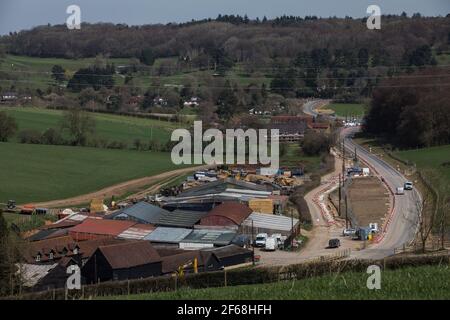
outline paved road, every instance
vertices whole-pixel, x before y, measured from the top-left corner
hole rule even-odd
[[[325,100],[314,100],[306,102],[303,106],[303,111],[304,113],[314,117],[318,115],[318,113],[314,110],[319,107],[323,105],[328,102]]]
[[[354,256],[361,258],[382,258],[386,256],[394,254],[394,249],[409,243],[413,240],[416,233],[419,217],[421,197],[419,193],[415,189],[411,191],[405,191],[405,195],[394,195],[395,202],[388,227],[383,239],[378,243],[365,250],[355,253]],[[389,164],[371,153],[356,143],[351,139],[351,135],[359,130],[358,128],[349,128],[343,130],[341,135],[344,139],[344,144],[347,150],[354,152],[355,148],[360,159],[372,166],[383,179],[388,187],[395,193],[396,188],[403,185],[407,179],[399,172]]]
[[[352,257],[363,258],[372,258],[376,259],[385,257],[394,254],[395,248],[399,248],[405,244],[409,244],[414,239],[417,229],[420,211],[418,207],[420,206],[421,198],[420,194],[415,189],[411,191],[405,191],[405,195],[394,195],[394,205],[387,230],[382,239],[378,244],[374,244],[364,250],[351,253]],[[341,139],[344,139],[344,144],[347,150],[354,153],[355,147],[359,158],[373,167],[384,180],[387,186],[395,193],[396,188],[403,185],[407,178],[405,177],[388,163],[374,155],[356,143],[351,139],[352,135],[357,132],[360,128],[354,127],[341,130]],[[323,103],[323,99],[306,102],[303,106],[303,111],[308,114],[314,116],[319,114],[314,110]]]

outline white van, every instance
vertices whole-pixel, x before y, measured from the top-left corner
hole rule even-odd
[[[399,195],[404,195],[404,188],[402,187],[397,187],[396,190],[396,194]]]
[[[268,251],[275,251],[277,248],[278,247],[278,243],[277,238],[272,236],[273,237],[268,237],[265,242],[265,250]]]
[[[257,234],[254,245],[257,247],[265,247],[266,243],[266,239],[268,238],[268,234],[266,233],[261,233]]]

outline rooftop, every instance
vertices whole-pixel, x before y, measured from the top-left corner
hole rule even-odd
[[[96,219],[88,218],[81,223],[77,225],[70,230],[70,233],[87,233],[101,235],[107,235],[116,236],[125,230],[136,224],[136,222],[130,221],[120,221],[104,219]]]
[[[201,218],[208,214],[206,212],[186,210],[179,210],[177,209],[172,212],[169,212],[162,214],[157,224],[159,225],[166,226],[187,227],[189,228],[199,222]]]
[[[221,229],[223,230],[203,229],[194,229],[189,235],[184,238],[181,242],[188,243],[208,243],[216,245],[227,245],[233,240],[236,235],[236,232],[229,230]]]
[[[192,229],[179,228],[167,227],[157,227],[156,229],[145,237],[144,240],[147,240],[151,242],[168,243],[178,243],[184,239],[188,235],[192,232]]]
[[[108,216],[108,219],[120,220],[124,220],[129,219],[134,220],[140,223],[146,223],[153,224],[157,223],[159,219],[162,214],[167,213],[167,210],[161,208],[157,206],[144,202],[140,202],[136,204],[118,211]]]
[[[144,265],[153,263],[160,262],[161,258],[149,241],[136,241],[134,242],[130,242],[104,246],[100,246],[97,250],[101,252],[113,269],[121,269]]]

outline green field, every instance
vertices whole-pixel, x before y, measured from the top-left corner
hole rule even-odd
[[[135,139],[139,139],[143,142],[148,142],[152,139],[161,143],[166,143],[170,138],[172,130],[185,125],[182,124],[157,120],[96,113],[92,115],[96,121],[96,137],[106,139],[110,141],[126,142],[130,147]],[[25,129],[33,129],[42,132],[49,128],[59,128],[62,120],[63,111],[37,108],[2,107],[0,110],[5,110],[7,113],[15,118],[18,124],[18,131]],[[17,142],[17,133],[15,140]]]
[[[439,175],[447,185],[450,185],[450,145],[443,146],[403,151],[394,152],[394,154],[402,159],[410,161],[416,164],[419,169],[425,170],[429,169],[436,170]]]
[[[333,110],[337,116],[344,117],[361,117],[365,114],[366,110],[364,105],[360,104],[352,104],[336,103],[332,103],[330,104],[325,106],[324,108]]]
[[[15,85],[16,87],[37,89],[36,88],[46,89],[50,85],[56,84],[51,77],[51,70],[54,65],[60,65],[66,70],[66,74],[69,78],[78,70],[94,64],[100,60],[105,63],[115,64],[116,66],[137,64],[138,72],[133,73],[133,85],[145,90],[157,80],[162,85],[182,85],[188,83],[196,83],[200,85],[209,85],[209,82],[214,73],[214,70],[202,70],[190,69],[181,71],[177,71],[172,74],[158,76],[158,70],[163,63],[171,62],[170,66],[176,67],[178,57],[161,58],[156,60],[153,66],[148,66],[140,64],[138,60],[129,58],[102,58],[99,60],[95,58],[70,59],[56,58],[43,58],[9,55],[7,55],[0,63],[0,73],[4,72],[8,74],[8,79],[0,80],[0,85],[6,86]],[[245,73],[240,65],[236,64],[231,70],[227,72],[224,78],[241,85],[255,84],[260,85],[264,83],[269,86],[270,79],[263,75],[257,76],[251,76]],[[123,85],[125,76],[114,74],[115,85]]]
[[[95,191],[111,185],[136,178],[158,174],[176,168],[170,160],[170,154],[144,151],[100,149],[84,147],[55,146],[8,143],[0,143],[0,197],[0,202],[5,202],[11,198],[20,203],[34,202],[66,198]]]
[[[222,288],[194,289],[182,289],[176,292],[153,293],[125,296],[99,297],[99,299],[122,299],[145,300],[170,299],[184,299],[229,300],[264,299],[275,300],[342,299],[450,299],[450,269],[448,265],[428,266],[383,271],[381,275],[381,290],[368,290],[366,284],[368,276],[365,272],[352,272],[336,274],[294,281],[286,281],[270,284],[248,285]]]
[[[286,153],[280,157],[280,166],[293,166],[297,165],[301,162],[305,167],[306,172],[312,172],[318,170],[320,166],[321,162],[321,156],[306,156],[301,154],[301,149],[298,143],[290,143],[286,145]]]

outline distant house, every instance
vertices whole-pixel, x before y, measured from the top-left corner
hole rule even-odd
[[[10,102],[14,101],[18,99],[18,97],[17,93],[13,92],[4,92],[1,96],[1,101],[4,102]]]
[[[269,125],[268,126],[269,129],[279,129],[279,140],[287,142],[292,141],[297,141],[301,139],[304,135],[308,127],[308,124],[313,121],[311,117],[293,116],[273,116]]]
[[[331,127],[330,123],[324,122],[313,122],[308,125],[308,128],[317,132],[321,132],[330,133],[331,129]]]
[[[239,227],[242,222],[253,212],[248,206],[234,201],[229,202],[225,202],[219,205],[214,208],[204,217],[200,221],[200,225],[205,226],[218,226]]]
[[[199,106],[199,101],[201,100],[197,97],[191,97],[189,100],[185,101],[184,100],[183,106],[186,107],[195,107]]]
[[[158,253],[148,241],[133,241],[127,243],[103,246],[100,246],[93,254],[83,267],[81,271],[83,277],[87,283],[96,283],[100,281],[137,279],[158,276],[162,274],[162,260]]]
[[[159,220],[162,215],[167,213],[168,211],[157,206],[144,202],[140,202],[136,204],[126,208],[120,210],[111,214],[106,217],[107,219],[122,220],[129,220],[134,221],[138,223],[149,224],[156,224]]]
[[[62,237],[54,238],[38,241],[31,242],[26,245],[22,252],[22,256],[27,263],[34,264],[48,264],[55,263],[62,258],[67,257],[72,257],[77,256],[80,252],[80,248],[73,238],[69,236],[64,236]]]

